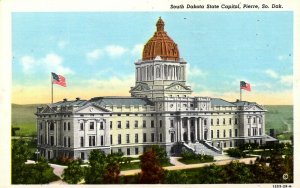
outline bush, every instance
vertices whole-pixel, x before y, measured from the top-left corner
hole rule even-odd
[[[197,163],[210,162],[214,160],[213,156],[198,154],[192,152],[186,151],[182,152],[181,155],[182,159],[180,159],[181,162],[188,163]]]
[[[63,175],[62,176],[64,181],[65,181],[70,184],[76,184],[82,180],[84,175],[84,169],[80,166],[81,162],[77,160],[73,161],[72,161],[64,171]]]
[[[149,149],[148,147],[148,152],[149,150],[153,151],[158,159],[158,161],[161,165],[164,164],[169,163],[170,161],[170,160],[165,150],[157,145],[152,145]]]
[[[237,148],[231,148],[226,151],[230,157],[242,158],[246,157],[246,154],[241,150]]]

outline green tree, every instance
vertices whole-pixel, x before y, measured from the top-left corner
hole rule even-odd
[[[158,158],[153,150],[149,150],[144,153],[144,154],[140,156],[141,166],[141,172],[139,175],[139,182],[145,184],[151,184],[162,183],[163,181],[164,175],[164,171],[162,167],[160,165]]]
[[[106,159],[105,154],[101,152],[98,150],[92,150],[89,156],[89,166],[85,168],[85,173],[84,178],[86,183],[89,184],[99,184],[103,183],[103,179],[102,176],[104,173],[106,163]]]
[[[153,145],[147,150],[153,150],[151,151],[155,152],[156,156],[158,160],[161,165],[166,164],[167,164],[171,161],[170,160],[168,156],[166,151],[162,148],[157,145]]]
[[[184,184],[188,183],[188,177],[186,173],[187,172],[178,171],[180,170],[172,171],[165,170],[165,174],[164,183],[169,184]]]
[[[76,160],[73,160],[64,171],[63,175],[63,180],[70,184],[76,184],[82,180],[84,175],[84,171],[82,167],[80,165],[80,161]]]

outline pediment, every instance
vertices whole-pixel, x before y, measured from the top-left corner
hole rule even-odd
[[[132,91],[130,92],[135,91],[146,91],[150,90],[149,86],[148,85],[144,83],[141,83],[139,84],[130,90]]]
[[[263,111],[264,110],[261,106],[257,105],[251,105],[247,107],[243,110],[248,111]]]
[[[166,88],[166,90],[175,91],[190,91],[190,87],[189,89],[188,87],[183,85],[179,83],[174,83],[172,84]]]
[[[56,111],[49,106],[48,105],[39,113],[44,113],[42,114],[46,113],[44,114],[53,113],[58,113]]]
[[[110,111],[105,108],[94,103],[90,103],[86,105],[85,105],[82,107],[81,107],[74,112],[76,113],[99,113],[108,112]]]

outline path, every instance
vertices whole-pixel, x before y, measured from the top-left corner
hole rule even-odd
[[[206,163],[194,164],[186,165],[182,165],[174,166],[162,167],[166,170],[181,170],[185,169],[200,168],[206,166],[208,166],[212,164],[219,165],[225,165],[230,163],[234,159],[229,159],[225,160],[222,160],[214,162]],[[133,175],[138,173],[142,170],[138,169],[134,169],[136,170],[121,171],[120,175]],[[251,160],[253,163],[256,159],[256,157],[252,157],[251,158],[237,159],[234,160],[238,161],[242,163],[249,164],[250,164]]]

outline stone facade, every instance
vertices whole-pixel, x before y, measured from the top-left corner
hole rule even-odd
[[[78,98],[74,100],[65,100],[36,108],[38,148],[42,156],[49,159],[58,157],[62,155],[86,160],[93,149],[98,149],[107,153],[120,151],[129,156],[142,154],[148,146],[156,144],[164,148],[169,155],[177,154],[184,148],[199,153],[205,153],[213,155],[221,154],[223,149],[235,147],[243,143],[254,143],[263,144],[265,140],[265,108],[253,102],[241,101],[229,102],[219,98],[203,97],[192,97],[191,87],[186,85],[186,62],[180,57],[177,46],[164,30],[164,23],[160,18],[157,23],[157,32],[148,42],[145,46],[142,59],[135,63],[136,79],[135,86],[130,89],[131,97],[96,97],[89,100],[82,100]]]

